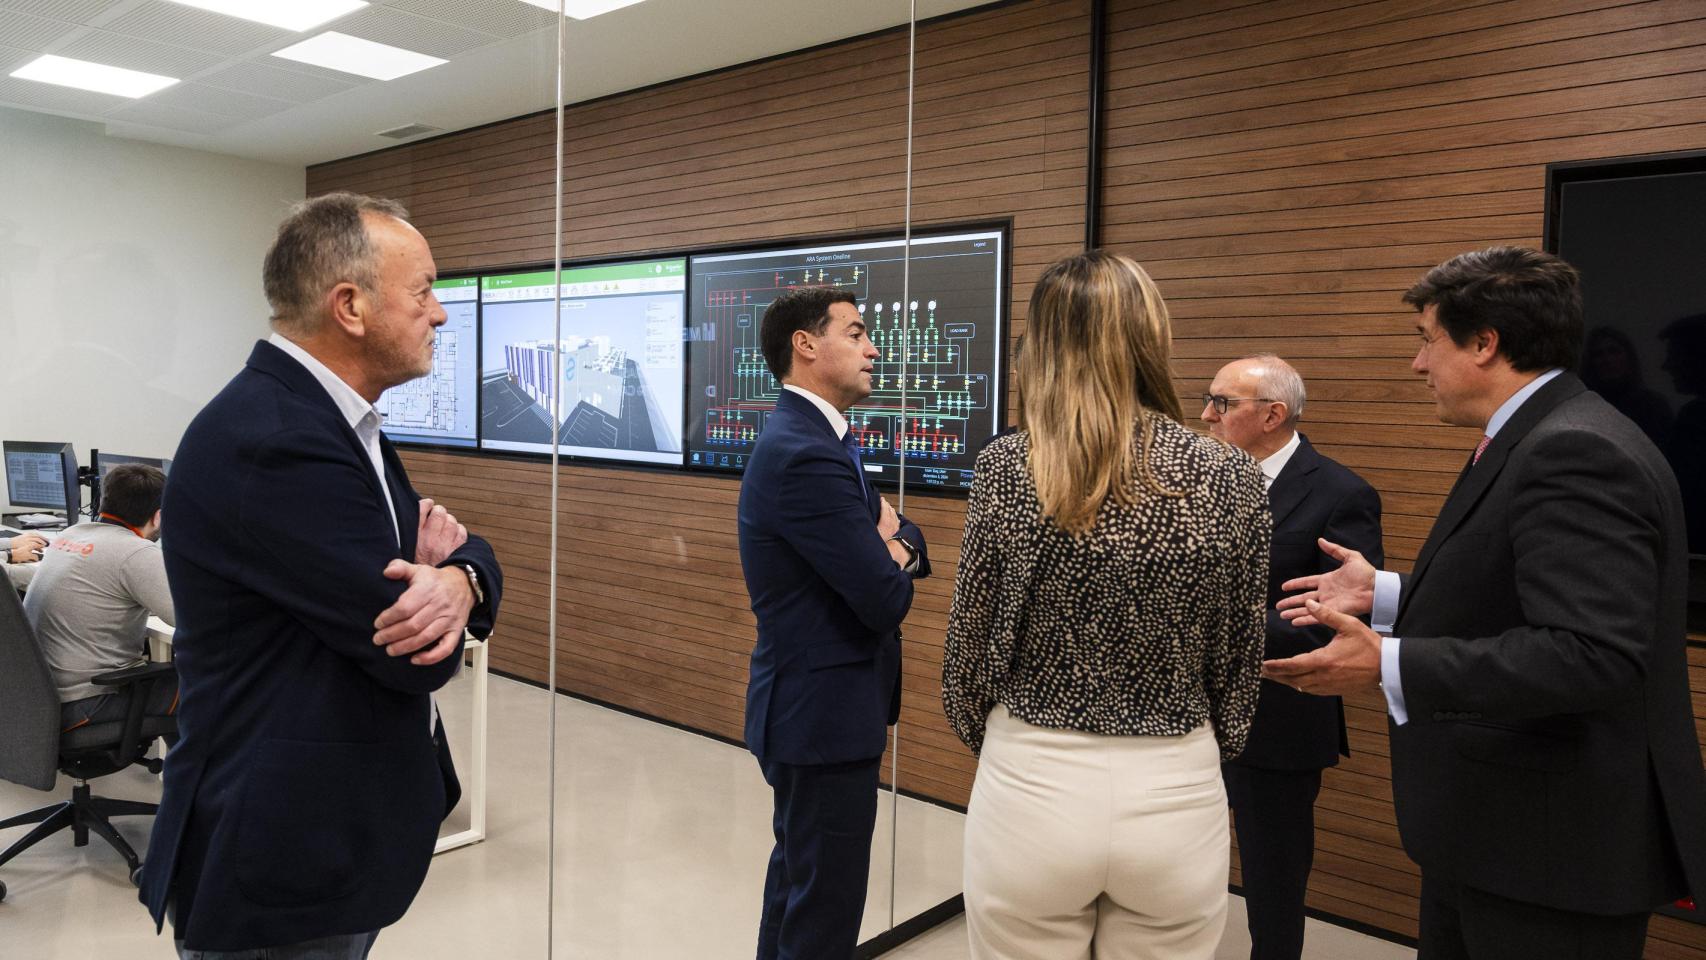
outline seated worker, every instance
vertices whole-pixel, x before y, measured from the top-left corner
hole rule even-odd
[[[4,569],[8,580],[20,593],[26,590],[35,570],[35,566],[48,542],[41,534],[32,532],[14,536],[0,536],[0,568]]]
[[[24,611],[35,632],[59,692],[64,731],[88,723],[124,720],[128,698],[96,687],[89,679],[99,674],[141,664],[145,658],[146,618],[151,614],[173,624],[174,610],[158,540],[164,474],[152,465],[128,464],[114,468],[104,482],[100,518],[68,528],[49,544],[24,600]],[[176,680],[155,683],[145,714],[170,715],[176,711]]]

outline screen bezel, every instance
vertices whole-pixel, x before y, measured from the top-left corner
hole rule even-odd
[[[73,444],[69,442],[2,441],[0,445],[0,465],[12,453],[48,454],[60,457],[63,476],[63,503],[46,503],[39,501],[16,501],[12,499],[12,489],[9,464],[5,464],[7,475],[7,500],[11,507],[60,512],[66,513],[68,523],[74,523],[81,510],[79,471]]]

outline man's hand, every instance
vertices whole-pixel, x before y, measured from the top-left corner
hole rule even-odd
[[[1263,677],[1283,683],[1301,692],[1324,696],[1352,694],[1378,685],[1381,678],[1381,638],[1368,626],[1356,618],[1323,605],[1312,599],[1306,602],[1306,609],[1312,623],[1318,622],[1334,630],[1336,634],[1326,646],[1288,659],[1263,661],[1261,673]]]
[[[881,512],[877,527],[879,534],[886,542],[898,534],[900,527],[899,516],[886,498],[880,498]]]
[[[395,603],[375,620],[374,644],[386,647],[387,654],[394,657],[412,654],[410,662],[416,665],[429,665],[443,660],[456,650],[474,602],[473,592],[465,572],[457,568],[440,568],[393,559],[383,571],[388,579],[407,581],[408,587]]]
[[[1282,598],[1275,606],[1282,617],[1298,628],[1325,622],[1312,615],[1306,605],[1312,600],[1352,616],[1366,615],[1372,611],[1376,570],[1360,553],[1324,539],[1317,540],[1321,550],[1341,564],[1338,568],[1328,573],[1308,576],[1287,581],[1280,586],[1283,591],[1303,590],[1308,592]]]
[[[25,533],[11,539],[9,561],[14,564],[22,564],[40,560],[48,541],[38,533]]]
[[[468,537],[467,530],[441,505],[437,505],[429,498],[423,498],[419,503],[420,511],[415,562],[429,566],[436,566],[441,563],[466,542]]]

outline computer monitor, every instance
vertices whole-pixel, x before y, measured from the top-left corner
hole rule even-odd
[[[75,522],[81,506],[77,460],[71,443],[4,441],[2,446],[7,482],[7,499],[12,506],[65,512],[70,522]]]
[[[486,450],[550,453],[554,435],[564,456],[672,466],[682,465],[683,369],[683,321],[687,260],[678,258],[562,267],[559,290],[553,291],[554,272],[482,276],[481,447]]]
[[[910,255],[904,237],[793,244],[693,256],[689,264],[687,466],[691,469],[741,471],[782,390],[763,359],[759,336],[764,313],[780,295],[803,288],[825,288],[852,294],[879,356],[874,362],[871,396],[845,411],[869,478],[897,483],[904,467],[907,483],[943,491],[969,491],[977,452],[1002,426],[1007,270],[1004,227],[929,230],[912,236]]]
[[[479,373],[476,356],[477,352],[479,279],[475,277],[435,280],[432,290],[447,314],[447,322],[436,331],[432,368],[426,376],[385,390],[375,405],[382,417],[382,428],[394,443],[473,447],[477,444]]]
[[[91,516],[98,515],[101,509],[104,482],[113,469],[123,464],[143,464],[158,468],[165,474],[169,474],[171,467],[171,459],[155,458],[116,454],[94,448],[91,452],[91,463],[94,475],[90,479],[91,494],[90,498]]]

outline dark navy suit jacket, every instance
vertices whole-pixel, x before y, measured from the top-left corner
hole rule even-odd
[[[1306,437],[1300,437],[1300,445],[1268,490],[1274,525],[1271,545],[1264,659],[1285,659],[1325,645],[1333,635],[1327,628],[1297,628],[1280,616],[1274,605],[1286,594],[1279,588],[1286,580],[1328,572],[1339,565],[1320,550],[1316,540],[1322,537],[1360,552],[1376,568],[1384,564],[1379,493],[1355,473],[1315,450]],[[1339,697],[1323,697],[1297,692],[1285,684],[1263,679],[1249,738],[1243,752],[1232,762],[1265,769],[1302,771],[1333,766],[1340,754],[1349,755],[1342,703]]]
[[[418,667],[373,645],[374,619],[406,589],[380,573],[392,558],[414,559],[419,500],[388,440],[381,440],[386,476],[396,511],[395,533],[370,460],[331,398],[306,367],[264,341],[256,346],[246,366],[190,424],[176,455],[163,506],[165,560],[177,615],[174,654],[181,685],[180,740],[166,760],[164,792],[144,868],[140,895],[158,924],[173,900],[176,932],[189,949],[240,950],[379,929],[401,918],[424,878],[438,827],[459,791],[441,738],[431,735],[429,694],[450,679],[461,656]],[[473,564],[487,596],[468,623],[476,636],[488,633],[501,589],[501,572],[486,542],[472,536],[447,562]]]
[[[896,566],[875,526],[881,509],[878,492],[868,487],[823,413],[803,396],[784,390],[747,463],[739,500],[739,547],[759,635],[751,659],[745,726],[747,747],[761,760],[803,765],[839,763],[880,758],[886,743],[886,727],[899,717],[900,627],[913,599],[913,578],[929,575],[929,563],[919,529],[903,518],[900,534],[919,551],[918,569],[910,575]]]

